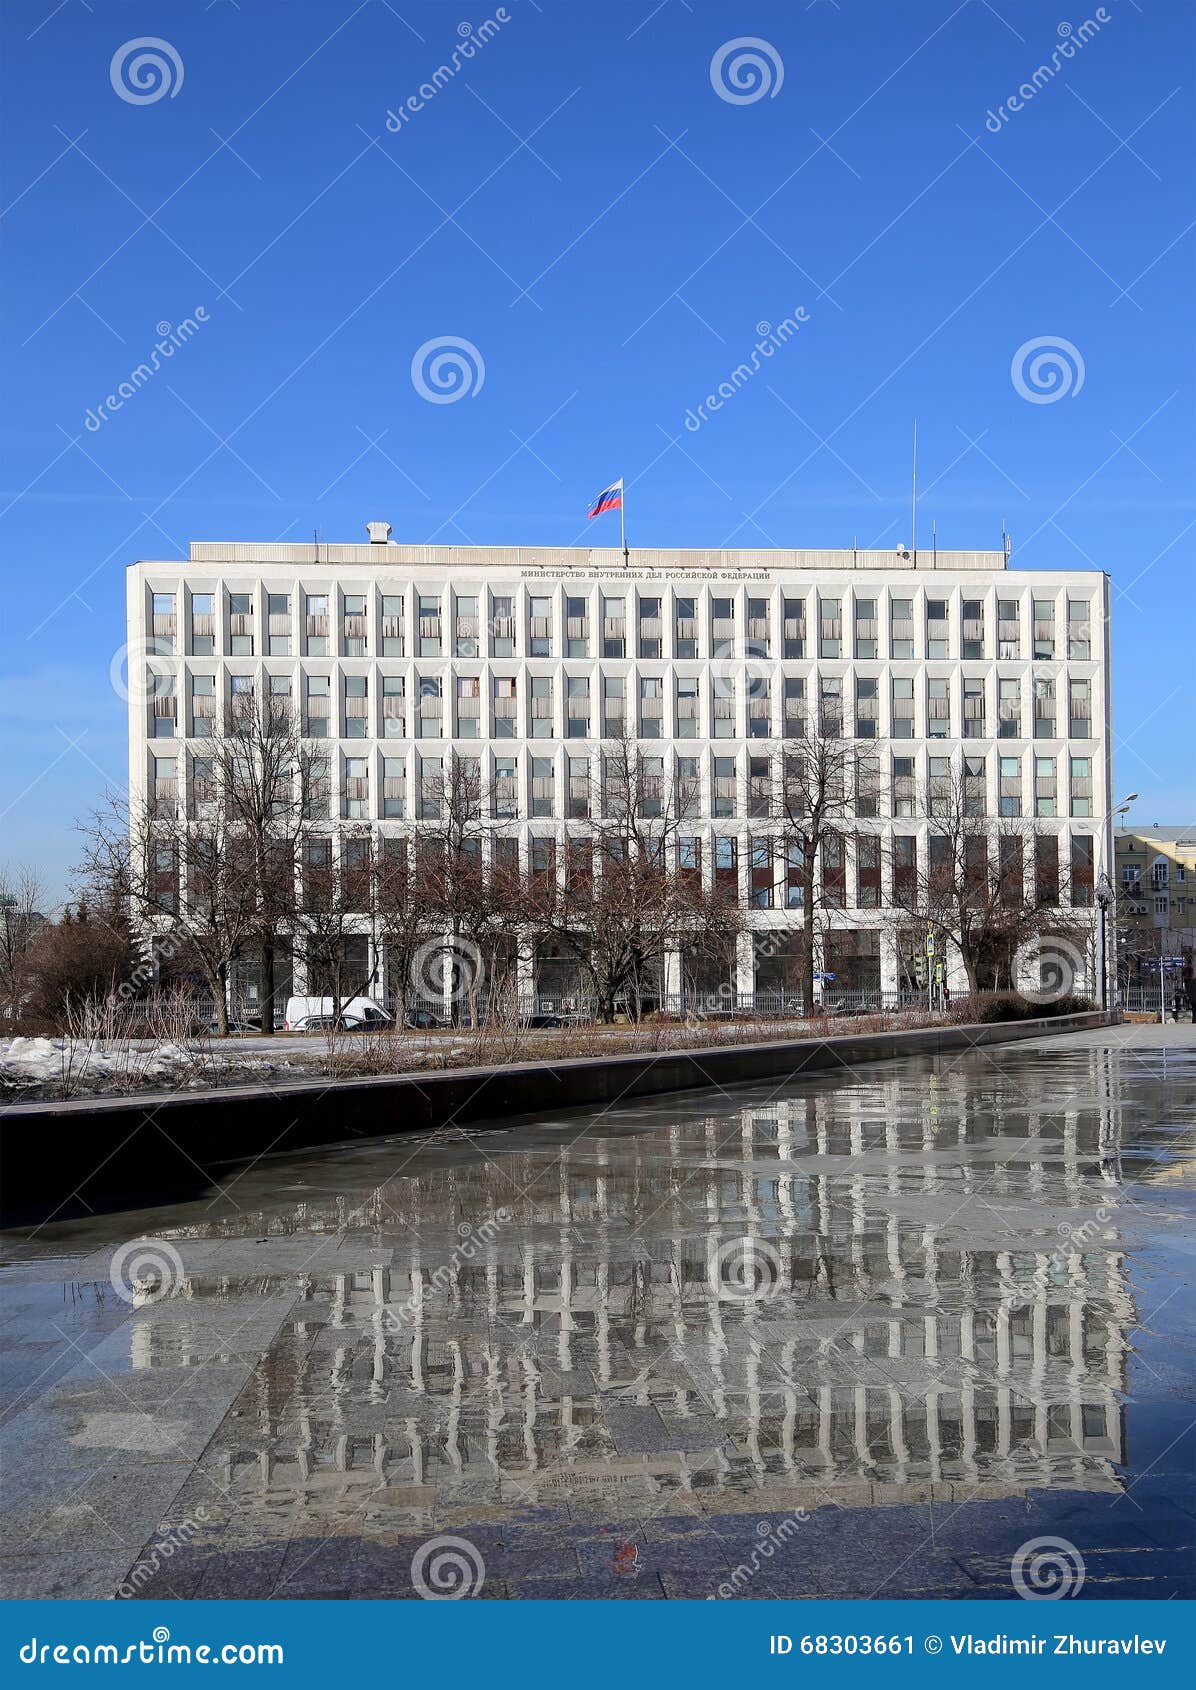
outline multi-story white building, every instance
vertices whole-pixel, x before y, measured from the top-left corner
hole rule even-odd
[[[743,995],[787,986],[785,938],[801,926],[802,883],[770,811],[768,793],[781,747],[813,723],[858,741],[879,782],[820,886],[819,966],[843,987],[895,993],[907,983],[888,876],[929,848],[928,791],[951,777],[998,832],[1001,818],[1034,817],[1068,901],[1090,906],[1094,879],[1111,868],[1108,580],[1100,571],[1010,571],[1004,552],[937,551],[645,550],[625,556],[616,549],[394,545],[387,523],[369,523],[367,544],[193,543],[188,562],[139,562],[128,570],[131,794],[191,800],[213,724],[238,690],[288,697],[309,736],[327,742],[330,817],[384,834],[419,824],[422,800],[453,756],[473,758],[496,823],[517,832],[525,863],[582,826],[604,740],[629,732],[666,781],[679,778],[701,793],[686,849],[707,878],[736,883],[749,914],[728,984]],[[549,995],[568,989],[547,961],[524,985]],[[671,993],[683,982],[679,957],[662,983]],[[1026,863],[1027,897],[1035,894],[1035,863]]]

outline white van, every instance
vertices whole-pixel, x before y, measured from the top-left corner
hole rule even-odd
[[[285,1031],[325,1030],[333,1025],[334,1001],[331,997],[291,996],[287,1002],[284,1023]],[[375,1030],[394,1025],[393,1018],[372,997],[356,996],[341,1004],[338,1023],[347,1030]]]

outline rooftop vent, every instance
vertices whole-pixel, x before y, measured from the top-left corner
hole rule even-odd
[[[391,532],[391,525],[384,521],[371,521],[366,524],[369,543],[383,545],[387,543]]]

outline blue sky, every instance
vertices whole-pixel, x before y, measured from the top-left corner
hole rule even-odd
[[[1049,8],[1019,0],[719,4],[712,0],[507,0],[506,19],[429,101],[388,130],[387,120],[498,7],[468,0],[137,0],[12,0],[7,12],[3,537],[6,611],[0,639],[0,860],[35,859],[60,891],[76,853],[71,820],[125,770],[125,713],[108,675],[123,638],[125,563],[184,554],[190,539],[361,538],[366,519],[388,518],[403,541],[550,543],[584,540],[586,499],[623,472],[630,544],[889,545],[909,538],[910,422],[919,420],[922,542],[995,548],[1005,519],[1018,566],[1103,566],[1114,581],[1116,786],[1140,791],[1135,821],[1183,822],[1196,817],[1190,721],[1195,497],[1192,482],[1192,13],[1179,0]],[[473,343],[485,377],[461,402],[429,404],[412,381],[413,354],[446,336]],[[802,306],[809,320],[753,381],[696,431],[685,417],[753,349],[760,324],[777,324]],[[87,418],[165,332],[200,311],[200,329],[119,412],[88,428]],[[161,40],[169,93],[148,101],[121,97],[121,47],[145,36]],[[1020,347],[1066,341],[1066,393],[1050,402],[1012,372]],[[711,60],[742,36],[758,39],[763,78],[720,82]],[[1007,101],[1045,63],[1053,69],[1017,111]]]

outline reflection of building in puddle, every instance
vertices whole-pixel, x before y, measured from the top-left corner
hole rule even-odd
[[[714,1508],[908,1500],[912,1494],[1003,1495],[1033,1487],[1118,1488],[1129,1328],[1135,1319],[1109,1166],[1119,1153],[1118,1111],[1092,1071],[1082,1102],[1052,1109],[1001,1079],[948,1074],[931,1087],[881,1076],[712,1118],[676,1109],[667,1129],[580,1140],[424,1172],[387,1184],[375,1240],[390,1262],[366,1273],[306,1275],[284,1335],[258,1367],[237,1408],[244,1441],[220,1446],[220,1479],[239,1494],[366,1509],[384,1486],[396,1524],[447,1508],[687,1492]],[[467,1263],[452,1255],[459,1225],[479,1226],[502,1205],[512,1214]]]

